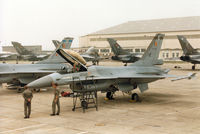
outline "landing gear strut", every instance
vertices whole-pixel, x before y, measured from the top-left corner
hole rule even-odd
[[[139,101],[139,97],[137,93],[133,93],[131,96],[131,99],[137,102]]]

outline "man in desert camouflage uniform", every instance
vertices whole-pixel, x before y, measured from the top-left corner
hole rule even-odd
[[[57,88],[57,83],[52,83],[52,87],[54,88],[54,98],[52,104],[52,112],[51,116],[59,115],[60,113],[60,107],[59,94],[59,90]],[[56,104],[57,106],[57,114],[56,111]]]
[[[30,117],[31,111],[31,101],[33,97],[32,91],[29,89],[25,88],[25,91],[23,92],[24,104],[24,112],[25,118],[24,116],[25,119]]]

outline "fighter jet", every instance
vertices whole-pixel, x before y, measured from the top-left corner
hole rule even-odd
[[[113,52],[115,56],[110,57],[113,59],[111,60],[115,60],[122,61],[124,63],[132,63],[138,60],[139,60],[139,54],[133,53],[131,53],[123,49],[117,42],[117,41],[111,38],[108,38],[107,41],[108,41]]]
[[[14,47],[19,55],[19,57],[25,60],[36,61],[44,59],[48,57],[50,55],[44,54],[36,54],[31,51],[27,50],[24,46],[21,45],[21,43],[15,42],[13,41],[11,42]]]
[[[94,47],[90,47],[85,53],[81,54],[82,57],[88,62],[88,61],[92,61],[93,65],[98,65],[99,64],[99,60],[103,59],[103,58],[99,56],[98,52]]]
[[[180,35],[177,35],[177,37],[181,45],[183,52],[184,55],[179,58],[183,61],[189,62],[195,65],[192,66],[192,70],[195,70],[195,66],[196,64],[200,64],[200,52],[199,52],[191,46],[191,45],[184,36]]]
[[[59,72],[67,72],[72,68],[70,64],[66,63],[66,60],[65,60],[56,53],[56,50],[59,49],[64,43],[71,45],[71,40],[69,39],[64,39],[64,41],[62,41],[60,45],[46,60],[40,61],[34,64],[0,64],[0,83],[7,83],[9,86],[9,88],[16,87],[17,87],[18,92],[22,92],[23,90],[24,85],[25,85],[39,78],[44,76],[58,71]],[[39,91],[39,89],[35,89],[38,91]]]
[[[157,34],[153,39],[149,46],[144,54],[141,59],[127,66],[116,66],[112,67],[98,66],[93,66],[87,67],[79,61],[79,71],[77,72],[65,74],[58,73],[54,73],[43,77],[32,82],[27,85],[28,88],[33,88],[50,87],[52,83],[56,83],[59,85],[69,85],[73,92],[79,92],[81,95],[81,105],[83,109],[87,109],[87,105],[90,103],[87,100],[87,94],[93,91],[107,92],[106,96],[109,100],[113,98],[113,93],[117,91],[121,91],[125,93],[129,93],[138,87],[141,92],[145,92],[148,88],[148,84],[157,80],[163,79],[169,77],[175,77],[177,80],[182,79],[190,78],[194,76],[194,74],[192,74],[185,76],[178,77],[173,75],[168,75],[169,69],[163,69],[153,64],[158,58],[161,46],[164,36],[163,34]],[[60,49],[56,52],[72,65],[78,62],[78,60],[68,53],[68,51]],[[138,94],[134,93],[131,96],[132,99],[138,101],[139,97]]]
[[[127,64],[128,63],[133,63],[137,61],[142,57],[142,53],[131,53],[123,49],[117,42],[117,41],[111,38],[108,38],[107,41],[108,41],[113,52],[115,56],[110,57],[113,59],[111,60],[123,61],[121,62],[125,63],[125,67]],[[157,65],[161,65],[163,64],[163,60],[159,59],[153,64]]]

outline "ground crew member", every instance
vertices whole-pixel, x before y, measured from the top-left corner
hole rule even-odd
[[[24,112],[25,118],[24,116],[25,119],[30,117],[31,111],[31,102],[33,95],[31,90],[26,88],[25,86],[25,91],[23,92],[24,104]],[[28,108],[28,112],[27,110]]]
[[[54,98],[52,104],[52,112],[51,116],[59,115],[60,113],[60,108],[59,95],[59,90],[57,88],[58,84],[57,86],[57,83],[52,83],[52,87],[54,88]],[[57,112],[55,115],[56,109],[56,104],[57,106]]]
[[[74,61],[73,70],[73,72],[78,72],[80,68],[80,66],[78,62]]]

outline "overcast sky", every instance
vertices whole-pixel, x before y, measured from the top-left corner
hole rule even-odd
[[[177,17],[196,16],[200,16],[200,0],[0,0],[0,37],[1,45],[10,45],[10,41],[16,41],[20,42],[24,45],[42,45],[44,50],[53,50],[54,47],[51,41],[53,39],[62,40],[62,38],[69,36],[74,37],[73,48],[78,46],[78,37],[119,24],[129,21],[140,20],[152,19],[165,18]]]

